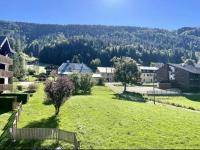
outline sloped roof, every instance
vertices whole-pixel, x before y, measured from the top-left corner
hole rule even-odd
[[[102,78],[102,75],[97,73],[95,73],[91,76],[94,78]]]
[[[179,64],[175,64],[169,63],[169,65],[179,68],[192,73],[196,74],[200,74],[200,68],[196,66],[198,66],[199,65],[194,65],[193,67],[193,65]]]
[[[103,73],[114,73],[115,68],[111,67],[97,67],[98,72]]]
[[[80,73],[87,74],[88,72],[88,74],[92,73],[92,71],[88,66],[83,63],[63,63],[58,69],[58,74],[65,74]]]
[[[8,44],[8,45],[10,53],[15,53],[15,50],[14,52],[10,46],[10,44],[7,37],[5,36],[0,36],[0,50],[6,42],[7,40]]]
[[[6,36],[0,36],[0,47],[2,47],[2,45],[6,39]]]
[[[159,69],[160,68],[155,67],[143,66],[139,66],[139,69],[144,70],[155,70],[155,71]]]

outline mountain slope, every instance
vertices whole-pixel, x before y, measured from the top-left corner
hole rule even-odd
[[[9,37],[11,41],[12,47],[16,50],[22,50],[29,54],[33,54],[34,56],[39,57],[42,51],[48,49],[45,47],[54,47],[65,42],[73,41],[78,39],[85,40],[87,44],[98,52],[101,53],[107,49],[125,49],[126,51],[133,51],[138,54],[135,58],[145,63],[150,63],[152,55],[161,56],[165,56],[164,62],[169,61],[168,55],[178,55],[178,58],[174,57],[170,61],[175,62],[179,62],[183,59],[190,58],[196,59],[198,57],[194,54],[200,50],[200,28],[194,28],[186,27],[179,29],[175,31],[170,31],[162,29],[156,29],[137,27],[113,26],[91,25],[60,25],[38,24],[30,23],[14,22],[0,21],[0,35],[5,35]],[[121,56],[119,52],[112,55]],[[78,50],[74,55],[80,54]],[[71,57],[65,59],[72,59],[73,55]],[[59,62],[55,62],[56,64],[61,63]],[[129,52],[126,54],[128,55],[131,53]],[[148,58],[143,58],[145,56]],[[55,50],[58,48],[54,48]],[[39,59],[43,61],[43,59]],[[133,57],[132,55],[129,56]]]

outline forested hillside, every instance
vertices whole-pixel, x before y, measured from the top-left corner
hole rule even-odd
[[[23,51],[30,55],[38,57],[41,62],[47,63],[51,63],[59,65],[64,61],[68,60],[76,62],[83,62],[89,65],[94,64],[99,57],[98,63],[102,65],[111,65],[110,59],[111,59],[115,56],[129,56],[141,63],[148,64],[151,62],[172,62],[179,63],[188,58],[194,59],[198,62],[200,49],[200,28],[195,28],[185,27],[174,31],[170,31],[161,29],[156,29],[136,27],[108,26],[92,25],[54,25],[12,22],[0,21],[0,35],[5,35],[9,37],[13,49],[17,51]]]

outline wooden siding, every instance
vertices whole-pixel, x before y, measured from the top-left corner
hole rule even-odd
[[[13,65],[13,59],[10,58],[2,55],[0,55],[0,63],[3,64]]]
[[[13,85],[11,84],[0,84],[0,91],[4,91],[7,90],[12,91],[13,87]]]
[[[169,72],[168,74],[169,68],[167,64],[165,65],[158,70],[156,72],[156,80],[159,82],[168,82],[169,80]]]
[[[0,68],[0,77],[6,77],[10,78],[13,77],[13,72],[12,71],[8,71],[2,70]]]

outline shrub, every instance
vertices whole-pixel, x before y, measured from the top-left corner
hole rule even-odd
[[[21,85],[17,85],[17,89],[18,91],[22,91],[23,90],[23,86]]]
[[[8,97],[12,96],[17,97],[17,102],[21,102],[21,100],[23,104],[27,103],[27,102],[29,99],[29,94],[23,93],[2,93],[4,94],[0,94],[0,98],[2,96],[10,96]]]
[[[0,96],[0,109],[3,110],[7,111],[11,111],[13,106],[13,102],[17,102],[17,97],[13,96]]]
[[[84,74],[74,74],[70,75],[71,82],[72,81],[74,84],[74,89],[73,94],[89,94],[91,93],[91,89],[93,85],[92,78],[92,76],[87,74],[83,75]]]
[[[36,84],[30,84],[28,87],[28,91],[31,93],[33,93],[37,91],[38,87]]]
[[[48,76],[44,73],[40,73],[37,78],[38,78],[38,81],[46,81],[47,77]]]
[[[92,79],[91,75],[85,74],[87,75],[81,75],[80,84],[80,90],[82,94],[90,94],[91,93],[91,89],[93,85]]]
[[[73,95],[74,93],[74,95],[79,94],[80,86],[80,74],[75,74],[75,73],[71,75],[70,74],[70,78],[74,85]]]
[[[29,68],[28,70],[28,74],[31,75],[35,75],[36,71],[33,69]]]
[[[128,95],[140,98],[143,98],[143,95],[140,93],[130,92],[126,91],[125,93],[124,91],[124,94],[128,94]]]

